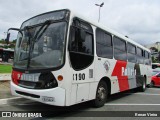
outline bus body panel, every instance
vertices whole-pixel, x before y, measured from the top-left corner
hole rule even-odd
[[[94,85],[95,84],[91,85],[93,84],[90,84],[94,82],[94,61],[91,65],[84,69],[79,71],[77,71],[72,68],[72,72],[69,74],[73,77],[71,77],[72,83],[71,81],[72,85],[72,89],[75,90],[76,88],[76,91],[72,91],[72,95],[73,97],[76,96],[76,99],[73,99],[77,101],[72,102],[74,101],[72,100],[70,101],[72,101],[71,105],[72,104],[78,103],[90,100],[90,98],[93,98],[92,93],[90,96],[90,92],[89,94],[91,87],[92,89]]]
[[[73,78],[72,78],[71,74],[68,73],[71,73],[71,69],[68,69],[69,66],[70,68],[69,64],[67,64],[68,62],[67,61],[63,68],[60,69],[55,71],[52,71],[52,73],[56,79],[56,80],[58,83],[58,87],[49,89],[30,89],[21,87],[16,84],[11,81],[11,93],[14,95],[23,97],[34,100],[41,102],[44,102],[40,99],[36,99],[31,97],[26,97],[28,96],[18,94],[14,91],[17,91],[15,90],[25,92],[29,91],[29,93],[32,93],[36,95],[47,95],[48,97],[52,97],[57,98],[58,95],[58,99],[61,99],[63,100],[63,104],[61,100],[60,101],[60,103],[56,101],[56,102],[45,103],[48,104],[60,106],[67,106],[71,105],[70,101],[71,97],[70,98],[71,94],[72,86],[71,86],[72,84],[71,83]],[[17,81],[21,78],[23,77],[21,76],[29,75],[34,76],[38,77],[36,75],[41,73],[30,73],[28,74],[16,71],[12,71],[12,81],[13,79],[13,73],[17,79],[18,77],[19,79]],[[62,75],[64,80],[60,81],[57,80],[59,75]],[[32,77],[34,78],[36,77]]]
[[[97,57],[97,63],[95,64],[95,68],[97,68],[95,74],[95,80],[99,81],[100,80],[105,77],[109,78],[111,83],[111,94],[113,94],[119,92],[120,92],[131,89],[141,86],[142,84],[143,77],[147,76],[146,77],[146,84],[149,84],[151,80],[151,67],[149,66],[144,65],[140,64],[133,63],[122,61],[112,59],[102,58]]]
[[[16,85],[11,81],[11,91],[12,95],[18,96],[33,100],[43,103],[52,105],[61,106],[65,106],[65,89],[63,89],[59,87],[51,89],[41,90],[34,90],[20,87]],[[30,94],[36,96],[34,95],[39,96],[39,98],[31,97],[29,96]],[[22,92],[19,94],[15,91]],[[23,95],[23,94],[27,94],[28,95]]]

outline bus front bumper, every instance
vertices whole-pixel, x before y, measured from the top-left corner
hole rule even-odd
[[[29,89],[21,87],[20,87],[16,85],[11,81],[11,91],[12,95],[18,96],[29,99],[37,101],[43,103],[51,105],[60,106],[65,106],[65,89],[58,87],[50,89],[44,89],[42,90],[38,89],[40,90],[33,89]]]

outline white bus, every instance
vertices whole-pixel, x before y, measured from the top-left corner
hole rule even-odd
[[[68,106],[87,101],[91,101],[95,107],[99,107],[103,106],[110,95],[116,93],[139,87],[139,90],[145,91],[146,85],[150,83],[151,79],[151,56],[149,50],[126,37],[113,31],[108,28],[88,20],[78,15],[69,10],[65,9],[63,10],[53,11],[36,16],[29,19],[22,23],[20,29],[12,28],[8,30],[15,30],[19,31],[15,49],[13,69],[12,73],[11,90],[12,94],[47,104],[58,106]]]

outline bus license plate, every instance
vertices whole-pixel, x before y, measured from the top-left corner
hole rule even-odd
[[[49,97],[43,96],[42,99],[43,102],[54,102],[55,101],[54,97]]]

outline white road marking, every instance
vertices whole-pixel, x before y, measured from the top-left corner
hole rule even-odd
[[[153,90],[160,91],[160,88],[147,88]]]
[[[133,106],[139,105],[140,106],[146,105],[151,106],[160,106],[160,104],[141,104],[133,103],[129,104],[123,103],[118,103],[112,104],[114,103],[109,104],[111,103],[106,103],[105,106],[110,106],[115,105],[120,106],[124,105],[125,106],[130,106],[128,105]]]
[[[22,97],[14,97],[12,98],[0,99],[0,105],[3,105],[8,103],[8,101],[13,100],[15,100],[20,98]]]
[[[156,95],[154,96],[160,96],[160,92],[159,94],[149,93],[123,93],[126,94],[131,94],[144,95],[154,95],[152,96]]]
[[[160,96],[160,92],[159,94],[149,93],[134,93],[132,94],[144,95],[151,95]]]

